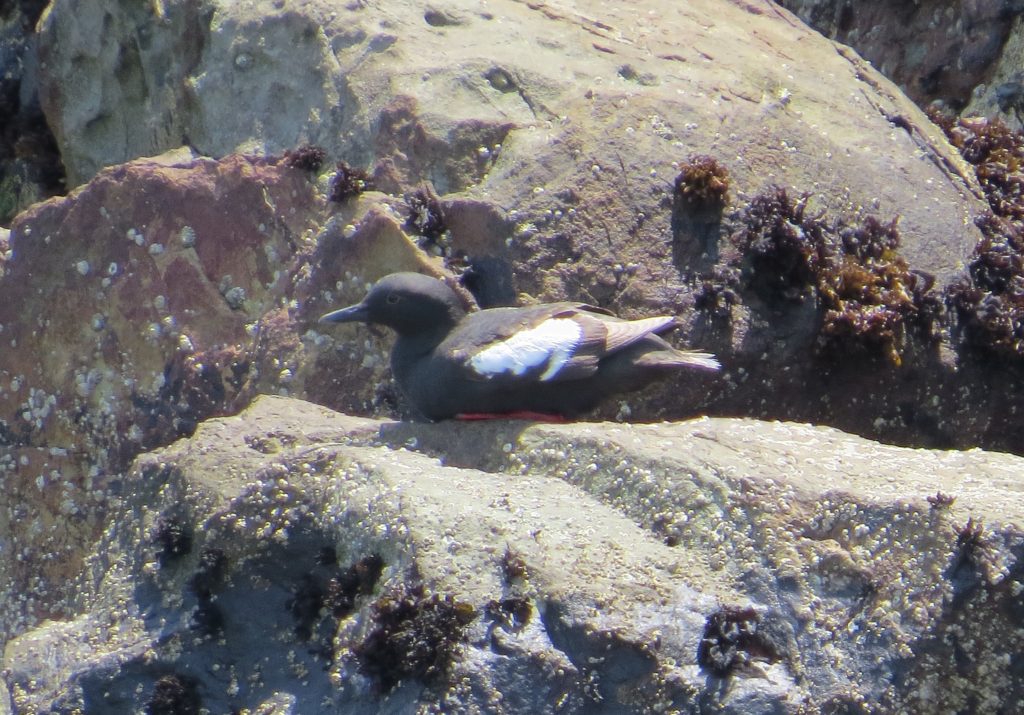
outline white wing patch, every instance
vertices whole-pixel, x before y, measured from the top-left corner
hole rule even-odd
[[[552,318],[544,321],[533,328],[516,333],[507,339],[480,351],[469,360],[471,367],[480,375],[488,378],[509,372],[515,375],[522,375],[530,369],[546,364],[546,368],[539,376],[540,381],[547,381],[554,377],[571,358],[582,339],[584,329],[575,320],[563,318]]]

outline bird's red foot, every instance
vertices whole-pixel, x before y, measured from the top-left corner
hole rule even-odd
[[[566,423],[569,421],[563,415],[536,412],[528,411],[516,411],[505,413],[460,413],[455,416],[455,420],[470,421],[497,420],[497,419],[512,420],[523,420],[550,423]]]

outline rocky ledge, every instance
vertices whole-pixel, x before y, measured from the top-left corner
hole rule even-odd
[[[108,527],[87,557],[85,574],[70,587],[68,620],[24,623],[3,654],[15,712],[381,712],[609,713],[626,712],[828,713],[957,711],[1010,712],[1024,699],[1024,554],[1021,458],[997,453],[927,451],[885,446],[828,428],[721,418],[662,424],[400,423],[345,416],[300,400],[262,396],[240,415],[202,422],[194,436],[136,459]]]

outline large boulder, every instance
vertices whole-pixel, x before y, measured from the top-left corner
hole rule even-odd
[[[773,3],[695,2],[685,6],[651,1],[623,8],[582,4],[569,11],[520,3],[419,5],[415,3],[283,6],[274,2],[134,6],[91,0],[54,3],[40,25],[41,93],[73,182],[87,181],[100,167],[187,143],[202,154],[229,158],[237,148],[281,154],[302,142],[320,143],[328,156],[366,170],[378,192],[347,199],[329,181],[331,163],[323,164],[317,196],[290,207],[287,221],[313,229],[311,251],[282,254],[275,310],[245,314],[257,340],[240,341],[234,325],[218,341],[253,366],[240,405],[257,389],[306,396],[346,412],[402,412],[402,402],[387,379],[387,339],[355,327],[325,331],[313,323],[319,313],[359,299],[368,283],[387,272],[409,268],[462,278],[483,306],[552,299],[582,299],[628,316],[672,311],[685,323],[677,342],[714,350],[728,367],[720,382],[678,380],[606,408],[601,417],[674,418],[710,411],[825,422],[882,439],[927,445],[1013,447],[1022,395],[1005,373],[961,358],[940,317],[943,289],[959,280],[981,235],[973,220],[987,210],[972,168],[907,98],[850,50],[823,39]],[[870,270],[839,255],[807,285],[783,285],[781,301],[751,287],[751,246],[769,251],[767,272],[801,259],[762,236],[766,214],[800,243],[821,224],[834,244],[842,231],[883,231],[885,261]],[[728,173],[710,206],[687,199],[694,154],[707,154]],[[443,221],[435,232],[405,220],[433,192]],[[169,346],[144,363],[152,379],[170,361]],[[29,211],[13,228],[15,246],[39,216]],[[190,207],[178,203],[174,221],[188,223]],[[776,202],[772,184],[786,188],[789,204]],[[53,386],[24,383],[46,398]],[[323,193],[337,200],[324,212]],[[203,200],[225,204],[215,192]],[[798,251],[821,250],[808,241]]]
[[[1020,458],[983,452],[953,453],[886,447],[826,428],[725,418],[635,426],[600,423],[568,425],[380,423],[280,397],[262,397],[239,416],[205,421],[194,437],[141,457],[126,477],[126,492],[71,590],[67,617],[38,624],[28,613],[11,625],[3,663],[17,712],[87,711],[96,715],[167,707],[279,713],[398,711],[433,708],[451,712],[708,712],[740,713],[1010,711],[1021,699],[1023,552]]]
[[[303,142],[317,143],[350,163],[375,164],[380,186],[400,193],[428,180],[441,195],[459,192],[510,214],[506,235],[470,238],[472,254],[497,253],[515,261],[521,290],[534,294],[583,293],[596,302],[665,302],[680,291],[679,266],[673,265],[670,223],[671,183],[689,153],[713,153],[729,168],[736,197],[754,193],[771,182],[814,193],[820,208],[902,217],[905,253],[914,266],[945,279],[959,267],[978,238],[968,218],[979,209],[969,171],[915,106],[872,68],[810,30],[774,3],[705,0],[684,6],[653,0],[622,6],[583,2],[566,9],[501,0],[481,10],[477,3],[455,0],[427,7],[415,2],[283,5],[272,0],[204,5],[181,1],[132,6],[110,0],[56,1],[40,25],[41,96],[73,185],[88,179],[102,167],[174,148],[184,139],[202,154],[218,157],[240,149],[279,152]],[[555,274],[532,271],[556,261],[564,264]]]

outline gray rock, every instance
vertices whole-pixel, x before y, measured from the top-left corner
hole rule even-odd
[[[463,193],[487,210],[508,213],[508,230],[481,247],[479,237],[453,237],[455,248],[516,264],[545,265],[577,256],[558,277],[523,269],[519,289],[534,295],[588,291],[590,300],[606,303],[629,291],[650,303],[664,300],[682,270],[709,269],[715,251],[697,235],[679,235],[655,268],[647,258],[672,232],[666,209],[680,162],[696,152],[718,156],[732,173],[734,197],[743,198],[773,183],[815,193],[815,205],[838,214],[875,213],[886,219],[900,214],[905,254],[915,267],[938,275],[941,285],[960,267],[979,237],[969,218],[982,208],[975,179],[933,126],[895,87],[851,52],[820,37],[773,4],[756,5],[710,0],[685,5],[655,0],[621,6],[586,1],[564,10],[500,0],[487,5],[461,0],[427,8],[416,2],[281,5],[271,0],[203,5],[178,0],[132,7],[112,0],[55,1],[40,28],[41,94],[48,120],[55,130],[71,186],[87,180],[102,166],[160,153],[185,141],[204,154],[218,157],[240,149],[279,152],[306,141],[322,144],[331,156],[373,168],[379,188],[398,195],[429,181],[441,195]]]
[[[1009,39],[1019,34],[1019,3],[1002,0],[981,0],[965,3],[954,0],[928,0],[911,3],[892,3],[885,0],[863,0],[854,4],[844,0],[783,0],[782,4],[825,35],[853,47],[922,106],[937,100],[957,111],[972,102],[972,94],[992,77],[994,68],[1008,64],[1015,53],[1007,53]]]
[[[996,453],[926,451],[883,446],[824,427],[730,419],[628,426],[603,423],[561,425],[388,423],[344,416],[291,398],[261,397],[240,416],[204,422],[194,437],[139,458],[128,478],[131,487],[76,585],[76,614],[29,628],[7,644],[3,663],[17,712],[88,710],[91,714],[140,711],[155,697],[198,698],[210,712],[400,712],[435,709],[451,712],[727,712],[1010,711],[1020,704],[1023,576],[1019,458]]]

